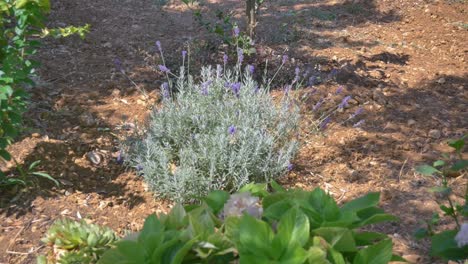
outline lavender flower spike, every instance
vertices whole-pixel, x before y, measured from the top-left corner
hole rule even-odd
[[[352,126],[355,128],[359,127],[366,122],[365,121],[365,120],[361,120]]]
[[[319,126],[319,129],[323,131],[324,130],[325,130],[327,126],[331,120],[331,119],[332,118],[328,117],[322,121]]]
[[[123,68],[122,63],[119,58],[115,58],[114,60],[114,64],[117,71],[122,72],[124,72]]]
[[[161,42],[160,41],[156,41],[155,43],[159,51],[162,52]]]
[[[239,30],[238,26],[235,26],[233,29],[234,35],[235,37],[239,37],[240,30]]]
[[[244,57],[243,53],[243,49],[239,48],[237,50],[238,60],[239,64],[242,64]]]
[[[182,56],[184,60],[185,60],[187,53],[187,51],[183,50],[182,52]]]
[[[169,96],[169,86],[167,82],[164,82],[161,86],[162,91],[163,95],[163,98],[169,98],[170,94]]]
[[[285,64],[287,62],[288,58],[288,56],[287,55],[283,55],[282,60],[282,64]]]
[[[294,168],[293,164],[289,163],[287,167],[287,170],[290,171]]]
[[[171,72],[170,71],[166,66],[162,65],[158,65],[159,70],[165,73]]]
[[[223,60],[224,64],[227,64],[228,60],[228,55],[226,54],[223,55]]]
[[[350,117],[350,119],[352,119],[361,114],[364,110],[362,107],[359,107]]]
[[[239,95],[240,90],[241,86],[241,83],[237,82],[238,83],[232,83],[231,85],[231,89],[236,96],[238,97]]]
[[[235,134],[236,130],[237,130],[235,126],[233,125],[231,125],[228,129],[229,134],[231,135]]]
[[[323,103],[324,101],[324,99],[322,98],[313,106],[312,110],[315,111],[317,111]]]
[[[250,73],[252,75],[254,72],[255,67],[253,65],[249,65],[247,66]]]
[[[343,86],[339,86],[336,91],[336,92],[334,93],[339,94],[343,91],[344,87]]]
[[[348,106],[348,102],[351,98],[351,96],[346,96],[338,106],[339,109],[341,109],[347,106]]]

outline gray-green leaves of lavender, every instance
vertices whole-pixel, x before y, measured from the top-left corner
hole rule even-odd
[[[251,182],[270,182],[293,168],[291,164],[298,148],[298,143],[295,138],[299,124],[299,108],[286,93],[279,102],[274,102],[266,86],[257,83],[252,77],[253,67],[247,67],[242,71],[240,65],[243,56],[242,51],[238,51],[237,65],[230,70],[227,65],[214,67],[202,67],[200,76],[196,78],[183,74],[172,76],[168,68],[163,64],[157,67],[170,78],[161,88],[164,99],[162,108],[153,112],[141,136],[129,137],[121,146],[127,165],[142,168],[138,173],[144,177],[149,186],[157,195],[183,202],[205,195],[210,191],[222,189],[232,192]],[[222,59],[226,62],[230,59],[226,56]],[[171,88],[178,92],[171,93]]]

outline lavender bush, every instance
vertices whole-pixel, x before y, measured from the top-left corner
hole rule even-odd
[[[124,142],[123,149],[127,163],[136,168],[145,179],[149,186],[157,195],[181,202],[185,202],[207,194],[212,190],[236,191],[245,184],[253,182],[270,182],[286,172],[297,150],[298,144],[295,139],[299,121],[299,109],[286,92],[276,101],[270,95],[268,87],[259,86],[252,78],[253,67],[248,67],[243,72],[239,64],[231,71],[219,65],[214,69],[210,67],[202,68],[198,83],[181,68],[179,77],[164,84],[162,108],[152,113],[145,128]]]

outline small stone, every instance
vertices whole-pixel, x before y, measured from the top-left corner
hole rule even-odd
[[[114,97],[119,97],[121,93],[122,92],[118,89],[113,89],[111,95]]]
[[[416,124],[416,121],[412,119],[409,119],[407,123],[409,126],[412,126]]]
[[[86,153],[86,156],[90,162],[91,161],[94,165],[96,165],[100,164],[102,160],[102,156],[98,153],[94,151],[93,151]]]
[[[102,44],[102,47],[107,48],[111,48],[112,46],[113,45],[109,42],[104,42],[106,43]]]
[[[31,136],[35,138],[39,138],[41,135],[38,133],[32,133]]]
[[[439,130],[433,129],[429,131],[428,136],[431,138],[435,139],[439,139],[441,136],[441,132]]]
[[[447,81],[446,80],[445,78],[441,78],[436,81],[438,82],[436,83],[443,84]]]
[[[59,182],[64,186],[72,186],[74,185],[71,181],[64,179],[58,179]]]
[[[79,119],[82,125],[87,126],[92,126],[96,124],[96,121],[92,115],[93,114],[88,113],[84,113],[79,116]]]
[[[407,260],[408,262],[413,263],[421,263],[422,259],[422,257],[418,255],[412,254],[410,255],[403,255],[403,258]]]
[[[67,189],[64,194],[66,195],[64,196],[70,196],[73,192],[74,191],[70,188],[71,189]]]

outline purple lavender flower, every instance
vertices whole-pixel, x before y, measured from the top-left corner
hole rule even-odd
[[[217,65],[216,74],[217,78],[220,78],[222,74],[222,66],[218,64]]]
[[[123,68],[122,63],[119,58],[115,58],[114,60],[114,64],[117,71],[122,72],[124,72]]]
[[[241,86],[241,83],[239,82],[235,83],[232,83],[231,85],[231,89],[236,96],[238,97],[239,95],[240,90]]]
[[[283,55],[282,60],[282,64],[285,64],[287,62],[288,58],[288,56],[287,55]]]
[[[233,135],[236,131],[237,130],[235,126],[233,125],[231,125],[228,129],[228,133],[231,135]]]
[[[233,32],[235,37],[239,37],[240,30],[239,30],[238,26],[236,26],[233,28]]]
[[[322,98],[313,106],[312,110],[315,111],[317,111],[323,103],[324,101],[324,99]]]
[[[208,81],[207,81],[203,83],[202,82],[201,88],[202,86],[201,93],[204,95],[208,95],[208,86],[213,82],[210,80]]]
[[[156,41],[155,43],[159,51],[162,52],[161,42],[160,41]]]
[[[298,77],[300,73],[300,71],[299,67],[296,67],[295,70],[295,76]]]
[[[284,87],[284,91],[285,95],[288,95],[290,90],[291,90],[292,86],[291,85],[287,85]]]
[[[169,86],[167,82],[164,82],[161,87],[163,95],[163,98],[169,98],[170,94],[169,96]]]
[[[182,52],[182,56],[184,60],[185,60],[187,53],[187,51],[183,50]]]
[[[254,72],[255,67],[253,65],[249,65],[247,66],[250,73],[252,75]]]
[[[227,64],[228,60],[228,55],[226,54],[223,55],[223,60],[224,64]]]
[[[365,120],[361,120],[359,121],[352,126],[355,128],[359,127],[366,122],[365,121]]]
[[[118,155],[116,159],[116,163],[120,165],[123,164],[124,159],[122,154],[123,153],[119,151]]]
[[[254,91],[254,93],[258,93],[259,89],[259,87],[260,86],[256,85]]]
[[[332,70],[329,75],[330,75],[331,78],[335,77],[338,73],[338,70],[336,69],[332,69]]]
[[[289,171],[293,171],[292,170],[294,167],[294,165],[290,163],[289,163],[287,167],[288,172]]]
[[[352,119],[361,114],[364,110],[362,107],[359,107],[350,117],[350,119]]]
[[[348,102],[351,98],[351,96],[346,96],[341,102],[338,106],[339,109],[341,109],[347,106],[348,106]]]
[[[239,48],[237,50],[238,60],[239,64],[242,64],[244,57],[243,53],[243,49]]]
[[[143,170],[143,166],[139,164],[136,166],[136,170],[139,171]]]
[[[335,94],[339,94],[343,91],[344,87],[343,86],[339,86],[336,91]]]
[[[317,79],[316,76],[311,76],[308,81],[308,85],[311,86],[315,85],[317,83],[316,80]]]
[[[323,131],[323,129],[324,131],[331,120],[331,119],[332,118],[328,117],[326,118],[320,123],[319,128],[319,129]]]
[[[164,65],[158,65],[159,70],[165,73],[167,73],[171,71]]]

